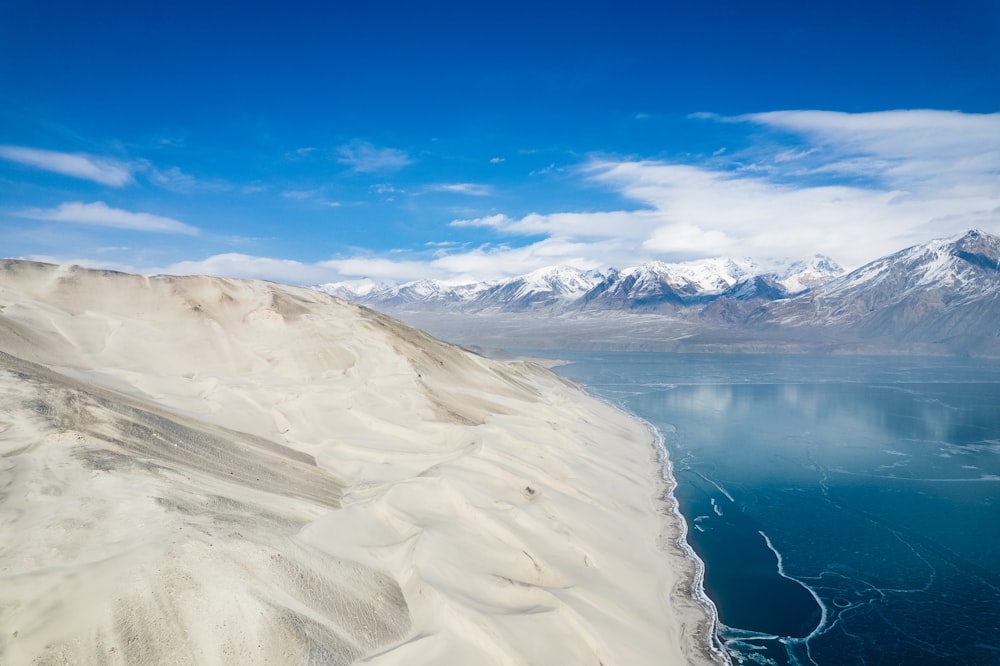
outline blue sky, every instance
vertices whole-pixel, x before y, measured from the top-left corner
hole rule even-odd
[[[207,2],[137,3],[7,0],[0,11],[0,255],[146,272],[207,273],[309,284],[362,277],[396,281],[430,277],[457,281],[517,274],[555,263],[594,268],[725,255],[799,258],[823,251],[850,268],[902,247],[976,227],[1000,234],[1000,2],[993,0],[878,2],[390,2]]]

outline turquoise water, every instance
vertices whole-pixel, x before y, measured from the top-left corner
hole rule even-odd
[[[705,590],[718,609],[720,638],[737,663],[784,664],[1000,664],[1000,362],[945,359],[691,354],[547,352],[573,363],[555,370],[649,421],[661,431],[674,466],[679,506],[689,525],[689,543],[705,564]]]

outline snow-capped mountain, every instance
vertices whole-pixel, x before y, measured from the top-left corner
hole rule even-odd
[[[851,331],[865,338],[883,337],[901,340],[938,343],[954,338],[973,336],[997,337],[1000,332],[1000,238],[974,229],[960,237],[938,240],[908,248],[868,264],[848,274],[825,283],[796,298],[768,304],[747,323],[783,328],[804,327]]]
[[[537,270],[523,276],[496,282],[478,294],[470,304],[476,309],[482,310],[488,308],[509,311],[565,306],[574,302],[593,287],[602,277],[599,273],[585,272],[567,266],[556,266]]]
[[[427,279],[396,285],[381,284],[371,288],[367,281],[356,281],[322,284],[317,289],[336,296],[378,308],[397,309],[439,310],[473,312],[488,310],[517,311],[526,309],[553,308],[570,304],[589,291],[603,277],[600,273],[588,272],[565,266],[541,268],[526,275],[502,280],[456,284]]]
[[[441,306],[450,304],[466,302],[484,289],[486,285],[479,283],[460,285],[451,285],[430,279],[424,279],[379,291],[374,291],[362,298],[362,302],[368,302],[379,303],[390,306],[401,306],[415,304],[437,305]]]
[[[345,300],[358,300],[366,297],[372,294],[386,290],[391,287],[385,283],[373,280],[369,278],[364,278],[357,280],[346,281],[335,283],[330,283],[316,287],[316,289]]]
[[[740,301],[761,300],[770,301],[782,299],[797,295],[824,284],[845,273],[844,269],[831,258],[818,254],[808,260],[791,262],[779,262],[773,265],[770,271],[757,270],[741,278],[719,295]]]
[[[845,274],[844,270],[836,261],[824,255],[816,254],[810,259],[803,261],[798,261],[785,265],[774,271],[772,277],[791,295],[798,294],[826,283],[835,278]]]
[[[752,275],[760,269],[751,259],[739,260],[719,258],[673,264],[655,261],[617,271],[612,271],[581,299],[580,306],[587,309],[621,309],[647,311],[660,311],[703,302],[721,296],[741,279]]]
[[[810,260],[780,265],[777,270],[767,271],[751,259],[718,258],[678,263],[651,262],[619,270],[613,268],[604,273],[583,271],[567,266],[546,267],[515,278],[457,285],[429,279],[397,285],[390,285],[364,280],[325,284],[316,288],[331,294],[378,308],[396,311],[409,310],[464,312],[544,310],[560,312],[570,310],[619,310],[655,312],[702,304],[724,296],[739,300],[784,298],[844,272],[831,259],[818,256]]]

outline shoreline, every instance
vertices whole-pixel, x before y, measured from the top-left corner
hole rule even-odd
[[[708,663],[730,665],[732,661],[722,641],[719,631],[721,626],[717,607],[704,591],[704,579],[705,565],[687,541],[688,524],[680,509],[674,493],[677,483],[673,473],[673,462],[666,447],[664,434],[650,422],[619,404],[591,392],[585,385],[567,379],[588,395],[642,424],[650,436],[652,458],[658,482],[657,500],[667,513],[663,522],[663,531],[660,536],[661,547],[665,553],[674,555],[684,566],[678,571],[679,577],[671,595],[671,600],[679,607],[684,607],[689,600],[697,607],[687,609],[695,623],[695,627],[687,637],[693,647],[703,650],[702,656]],[[551,368],[572,363],[568,361],[554,361]]]
[[[689,585],[686,591],[707,615],[708,633],[708,652],[706,656],[729,666],[732,662],[719,633],[721,625],[718,610],[714,602],[706,593],[704,587],[705,565],[687,541],[688,526],[687,521],[679,509],[679,503],[674,494],[677,483],[673,473],[673,463],[666,448],[664,435],[652,425],[637,415],[632,416],[642,421],[655,433],[659,467],[664,490],[661,501],[669,507],[677,527],[677,535],[671,541],[671,545],[681,551],[693,570]]]
[[[682,566],[677,567],[678,579],[671,593],[671,601],[678,607],[685,607],[689,601],[695,604],[695,608],[686,608],[696,626],[687,637],[693,647],[704,651],[701,656],[710,664],[732,665],[732,661],[720,635],[721,623],[716,605],[704,590],[705,564],[687,541],[688,524],[680,509],[674,493],[677,483],[673,473],[673,463],[665,442],[665,435],[650,422],[622,405],[595,393],[585,384],[577,382],[556,373],[561,380],[568,382],[589,397],[603,403],[642,425],[650,438],[651,457],[658,489],[656,493],[657,500],[666,512],[659,540],[664,553],[674,556]],[[574,361],[533,355],[513,357],[525,362],[538,364],[553,373],[553,368],[572,364]]]

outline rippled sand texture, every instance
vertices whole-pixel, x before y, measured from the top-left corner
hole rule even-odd
[[[618,664],[712,662],[706,614],[690,595],[692,565],[674,544],[677,530],[648,432],[644,426],[532,364],[494,362],[445,344],[381,315],[305,289],[204,277],[150,277],[6,260],[0,267],[0,663],[217,664],[371,663]]]

